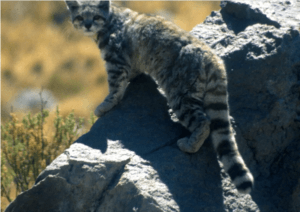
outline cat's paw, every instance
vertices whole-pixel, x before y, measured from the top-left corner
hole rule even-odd
[[[104,115],[106,113],[100,109],[96,108],[94,112],[95,116],[100,117]]]
[[[106,102],[104,102],[102,103],[98,106],[97,107],[94,112],[94,114],[98,117],[104,116],[103,115],[114,107],[115,106]]]
[[[177,142],[177,144],[180,150],[184,152],[193,153],[197,152],[200,149],[198,149],[194,146],[190,145],[189,140],[189,138],[187,137],[186,137],[179,139]]]

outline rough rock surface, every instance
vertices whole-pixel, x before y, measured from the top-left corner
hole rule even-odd
[[[189,133],[177,123],[171,121],[168,111],[166,100],[158,91],[155,84],[149,77],[142,75],[134,80],[129,86],[122,102],[115,108],[97,121],[89,132],[81,137],[68,149],[48,166],[39,176],[34,187],[18,196],[16,200],[10,205],[7,211],[56,211],[66,212],[83,211],[105,211],[109,212],[122,211],[184,211],[188,212],[195,211],[226,211],[227,207],[244,208],[240,211],[255,211],[256,205],[251,199],[251,195],[239,195],[224,172],[220,172],[216,156],[208,141],[197,154],[186,154],[180,151],[176,144],[177,139]],[[226,197],[231,205],[223,205]]]
[[[204,22],[193,29],[191,33],[209,44],[225,62],[228,71],[231,115],[235,118],[235,127],[239,149],[256,180],[255,188],[251,195],[239,195],[220,166],[210,143],[206,142],[196,154],[187,154],[180,151],[176,145],[176,140],[189,133],[178,124],[171,121],[165,99],[158,91],[154,82],[145,76],[137,77],[129,86],[122,103],[97,121],[90,131],[79,139],[40,174],[33,188],[19,195],[15,201],[10,204],[6,211],[79,211],[173,211],[184,211],[188,212],[199,211],[276,211],[300,212],[300,206],[300,50],[300,10],[299,1],[231,1],[222,3],[221,11],[212,13]]]
[[[300,124],[300,39],[299,35],[300,25],[300,1],[275,1],[234,1],[221,3],[222,8],[221,12],[214,12],[207,18],[203,24],[199,25],[192,30],[192,34],[208,43],[225,62],[228,74],[231,114],[235,119],[236,123],[237,139],[243,155],[255,176],[256,183],[252,197],[262,211],[300,211]]]

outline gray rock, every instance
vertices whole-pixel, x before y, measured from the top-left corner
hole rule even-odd
[[[150,166],[149,162],[143,159],[132,152],[122,147],[122,142],[107,140],[108,148],[105,154],[102,154],[100,150],[94,149],[83,144],[77,143],[73,144],[71,148],[67,150],[54,161],[38,178],[35,186],[18,197],[16,203],[20,197],[26,204],[20,204],[13,208],[13,211],[99,211],[133,211],[134,207],[140,211],[178,211],[178,207],[171,194],[167,197],[168,189],[159,179],[158,173]]]
[[[208,43],[225,62],[228,72],[231,114],[235,119],[234,123],[239,148],[247,164],[254,175],[256,182],[254,191],[249,195],[238,194],[227,175],[219,164],[210,142],[206,142],[196,154],[189,154],[181,152],[176,145],[176,140],[188,134],[179,124],[171,120],[165,98],[159,93],[154,82],[143,74],[131,82],[121,103],[95,123],[90,132],[80,138],[41,173],[32,189],[20,194],[15,201],[10,204],[6,211],[108,211],[182,211],[186,212],[201,211],[277,211],[300,212],[300,128],[300,69],[299,2],[291,1],[233,1],[222,3],[222,10],[211,14],[204,23],[194,28],[191,33]]]
[[[184,136],[188,133],[180,124],[173,122],[170,118],[166,101],[156,88],[156,84],[148,76],[142,75],[130,83],[122,103],[97,121],[89,132],[78,139],[74,144],[55,160],[40,174],[33,188],[19,195],[17,199],[9,205],[6,211],[55,211],[109,211],[187,211],[229,211],[225,208],[239,208],[243,211],[256,211],[257,206],[251,199],[251,195],[242,195],[238,194],[225,172],[220,172],[220,168],[215,154],[210,143],[208,141],[197,154],[187,154],[180,151],[176,144],[177,139]],[[232,204],[224,207],[224,199]],[[51,199],[50,204],[46,203],[47,199]]]
[[[221,2],[222,10],[218,12],[213,12],[204,22],[193,29],[192,34],[208,43],[225,62],[228,74],[231,114],[235,119],[235,125],[237,133],[237,140],[241,151],[255,177],[256,183],[252,197],[258,205],[261,211],[300,211],[299,203],[300,197],[299,189],[300,185],[300,128],[300,39],[299,35],[300,25],[300,1],[274,1],[241,1]]]
[[[11,103],[12,106],[14,110],[28,111],[33,110],[33,111],[37,111],[41,110],[42,104],[43,101],[43,105],[44,109],[53,109],[57,103],[57,101],[50,91],[48,90],[43,90],[36,88],[34,89],[25,89],[18,93],[17,95]]]

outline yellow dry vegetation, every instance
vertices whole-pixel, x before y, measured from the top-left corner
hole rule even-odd
[[[8,203],[14,199],[21,192],[28,190],[34,183],[41,171],[45,169],[50,163],[76,140],[85,130],[82,129],[84,119],[75,117],[73,111],[65,118],[60,116],[58,107],[55,113],[50,116],[49,112],[45,110],[34,115],[28,114],[20,121],[14,113],[10,113],[11,119],[1,126],[1,206],[3,210],[6,207]],[[89,121],[91,126],[95,121],[95,116],[91,116]]]
[[[108,92],[104,67],[104,63],[100,57],[100,53],[97,47],[91,39],[82,35],[74,30],[69,20],[64,1],[24,2],[18,2],[2,2],[1,9],[2,16],[1,23],[1,76],[2,80],[1,89],[1,95],[2,117],[4,121],[9,117],[11,101],[19,91],[25,88],[42,88],[51,90],[58,100],[62,115],[67,115],[73,108],[76,114],[85,117],[102,101]],[[159,14],[165,16],[186,30],[190,30],[196,25],[202,22],[207,15],[213,10],[219,9],[219,2],[199,1],[130,1],[126,2],[114,2],[140,12]]]

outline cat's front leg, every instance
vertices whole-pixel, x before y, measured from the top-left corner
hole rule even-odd
[[[128,84],[128,76],[127,72],[123,69],[110,69],[112,70],[107,70],[108,75],[109,93],[108,95],[102,103],[96,108],[94,112],[96,116],[100,117],[104,114],[110,110],[120,102],[125,92],[126,88]]]

